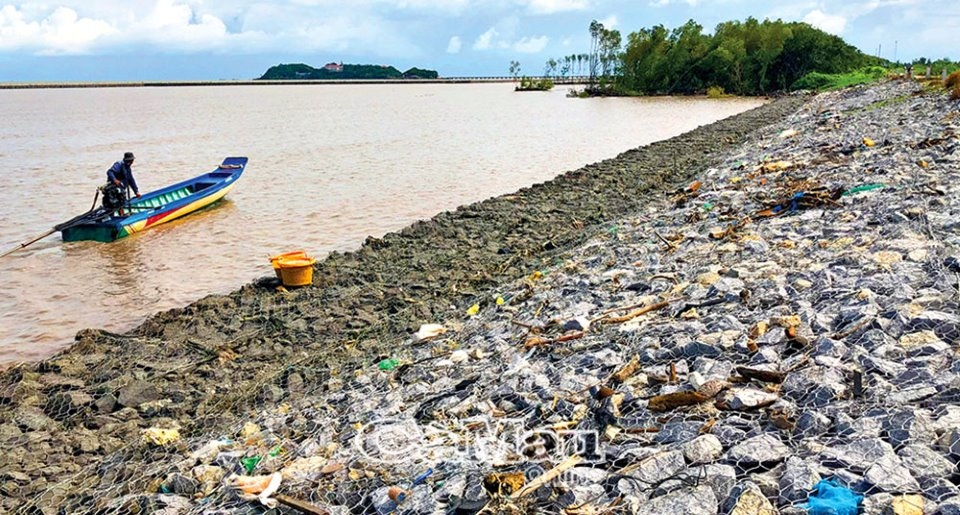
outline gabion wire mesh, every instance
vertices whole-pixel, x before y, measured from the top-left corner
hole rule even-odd
[[[36,372],[24,371],[3,398],[23,404],[0,427],[6,461],[15,465],[2,473],[0,493],[26,503],[3,505],[18,513],[494,513],[805,513],[823,479],[849,492],[864,513],[949,513],[960,506],[955,467],[960,454],[960,371],[953,357],[960,332],[958,298],[957,106],[941,94],[917,95],[913,83],[892,83],[817,96],[782,124],[756,132],[748,143],[673,195],[655,199],[633,216],[590,229],[594,236],[579,247],[554,254],[552,262],[425,319],[415,308],[399,307],[390,316],[432,322],[415,335],[391,333],[379,321],[361,326],[354,341],[290,341],[291,328],[325,323],[292,296],[266,304],[229,306],[241,314],[211,329],[210,339],[194,338],[172,347],[175,326],[122,339],[147,348],[129,354],[140,361],[123,376],[91,355],[103,391],[83,391],[63,371],[82,362],[53,360]],[[217,363],[256,362],[258,354],[282,353],[287,359],[231,369],[246,380],[215,383],[184,428],[177,399],[190,396],[191,378],[219,377]],[[54,452],[50,430],[77,417],[67,444],[80,458],[46,475],[65,479],[52,483],[35,482],[37,458]],[[23,401],[58,380],[62,391],[39,407]],[[244,318],[260,320],[257,331],[245,331]],[[161,393],[150,377],[171,377]],[[83,454],[96,451],[105,457],[85,464]],[[135,415],[151,413],[148,427]]]

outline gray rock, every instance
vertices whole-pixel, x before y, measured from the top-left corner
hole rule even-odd
[[[116,408],[118,404],[117,398],[112,394],[108,393],[98,398],[95,402],[95,406],[98,412],[102,414],[112,413]]]
[[[691,515],[716,515],[718,511],[718,502],[712,489],[706,486],[698,486],[681,489],[650,500],[640,505],[637,514],[642,515],[674,515],[680,513]]]
[[[786,395],[797,402],[799,406],[821,407],[827,405],[846,394],[847,388],[843,372],[833,367],[814,366],[788,374],[783,386]]]
[[[926,443],[932,441],[936,438],[934,427],[929,415],[926,411],[907,408],[896,412],[887,417],[883,423],[883,429],[887,435],[887,440],[896,448],[913,443]]]
[[[192,507],[192,503],[190,499],[177,495],[173,495],[157,494],[157,503],[162,506],[171,513],[181,513],[189,511]]]
[[[727,454],[727,460],[742,466],[753,464],[768,464],[783,461],[792,452],[775,434],[765,433],[750,438],[732,447]]]
[[[668,451],[655,454],[641,460],[638,467],[632,475],[637,478],[643,483],[647,485],[655,485],[662,481],[675,475],[686,467],[683,455],[680,451]]]
[[[178,473],[173,473],[166,479],[166,485],[171,493],[179,495],[191,496],[197,493],[200,483],[190,476]]]
[[[899,458],[895,456],[887,455],[878,460],[866,471],[864,478],[867,482],[884,492],[893,493],[914,493],[919,492],[920,488],[919,484]]]
[[[865,497],[862,502],[862,515],[893,515],[893,506],[894,496],[888,493],[877,493],[879,494],[870,495]]]
[[[754,483],[747,481],[747,482],[736,485],[724,505],[723,512],[732,515],[777,515],[777,511],[769,500],[764,494],[759,486]]]
[[[276,403],[281,401],[284,397],[284,393],[283,389],[276,385],[271,383],[263,385],[258,395],[258,399],[264,402],[271,403]]]
[[[934,515],[960,515],[960,496],[940,503],[936,511],[933,511]]]
[[[923,478],[918,480],[924,497],[939,503],[940,502],[960,496],[960,489],[948,479],[940,477],[941,478]]]
[[[802,412],[797,419],[794,431],[794,435],[806,438],[811,438],[823,435],[831,429],[832,425],[831,419],[822,413],[815,411],[810,410]]]
[[[693,467],[688,470],[690,477],[697,478],[700,485],[706,485],[712,489],[717,499],[726,499],[737,482],[736,470],[733,466],[715,463],[697,467]]]
[[[937,311],[925,311],[917,315],[910,317],[906,325],[907,331],[912,332],[927,330],[931,330],[942,340],[950,344],[957,344],[960,340],[960,316],[954,314]]]
[[[403,515],[430,515],[438,512],[438,504],[429,485],[419,485],[410,490],[406,497],[399,506],[398,514]]]
[[[49,399],[45,407],[45,412],[55,419],[60,420],[64,420],[73,416],[80,414],[85,407],[93,403],[93,398],[89,395],[83,392],[77,391],[70,391],[68,392],[61,392],[54,395]]]
[[[936,441],[936,448],[956,459],[960,458],[960,428],[953,428],[941,435]]]
[[[889,443],[877,438],[868,438],[854,441],[848,444],[843,444],[825,448],[822,454],[823,459],[832,462],[836,462],[846,468],[859,472],[865,471],[876,463],[885,458],[898,459],[893,448]]]
[[[722,397],[723,401],[727,404],[727,408],[736,411],[743,411],[755,409],[771,405],[777,401],[780,397],[776,394],[751,388],[738,388],[723,392]]]
[[[810,493],[822,478],[819,472],[819,463],[806,461],[796,457],[789,457],[786,462],[784,474],[780,477],[778,503],[782,505],[806,501]]]
[[[682,445],[680,449],[688,463],[695,464],[704,464],[716,461],[723,454],[723,447],[719,439],[715,436],[711,434],[704,434]]]
[[[144,403],[158,400],[162,397],[156,386],[152,383],[144,381],[134,381],[129,384],[121,388],[118,394],[117,402],[124,407],[136,407]]]
[[[681,443],[688,442],[698,437],[700,430],[703,426],[702,422],[692,421],[672,421],[664,425],[654,438],[654,442],[661,444]]]
[[[26,431],[47,431],[55,428],[59,425],[55,421],[38,408],[30,406],[22,406],[13,413],[13,422]]]
[[[917,479],[944,477],[949,477],[957,472],[957,468],[955,464],[940,454],[925,445],[915,444],[905,446],[897,452],[903,463]]]

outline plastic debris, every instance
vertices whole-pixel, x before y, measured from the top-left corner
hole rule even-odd
[[[391,371],[395,369],[399,365],[400,361],[396,359],[392,358],[388,358],[381,360],[378,364],[378,368],[382,371]]]
[[[875,146],[875,141],[867,137],[863,137],[863,144],[868,147],[872,147]]]
[[[856,494],[851,490],[841,485],[836,480],[822,480],[815,485],[816,492],[810,496],[806,506],[810,515],[857,515],[859,506],[864,497]]]
[[[282,480],[282,474],[278,472],[270,475],[258,476],[244,476],[232,475],[227,478],[227,485],[237,490],[238,495],[241,499],[249,501],[257,500],[263,505],[271,509],[277,507],[277,501],[271,497],[278,490]]]
[[[854,187],[848,190],[843,193],[844,196],[849,196],[864,192],[880,189],[886,187],[886,185],[881,183],[871,183]]]
[[[421,326],[416,334],[417,340],[424,340],[436,337],[446,332],[447,330],[442,324],[423,324]]]
[[[397,503],[401,503],[407,498],[408,492],[402,488],[397,486],[389,487],[388,493],[388,497],[393,501]]]
[[[466,310],[466,314],[470,316],[474,316],[478,314],[480,309],[480,308],[479,304],[473,304],[471,307]]]
[[[837,201],[842,195],[845,189],[841,188],[826,189],[828,188],[817,188],[806,191],[800,191],[795,193],[787,200],[755,213],[755,216],[764,217],[772,217],[781,215],[788,212],[795,212],[801,209],[831,205],[837,205]]]
[[[262,461],[262,457],[258,455],[254,455],[241,458],[240,462],[246,472],[249,474],[253,472],[258,464]]]
[[[783,139],[788,138],[795,136],[800,133],[799,132],[799,131],[795,129],[788,129],[781,131],[779,134],[779,138]]]

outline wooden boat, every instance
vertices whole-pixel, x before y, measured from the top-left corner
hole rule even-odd
[[[176,184],[145,194],[140,198],[132,198],[122,209],[112,210],[102,207],[55,227],[60,232],[64,241],[94,240],[104,242],[110,242],[181,217],[206,207],[220,200],[230,191],[245,169],[248,159],[244,157],[228,157],[215,170]]]

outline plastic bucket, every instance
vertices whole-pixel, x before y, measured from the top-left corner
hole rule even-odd
[[[304,286],[312,283],[313,266],[316,260],[309,258],[300,257],[298,258],[281,258],[275,261],[279,269],[281,281],[284,286]]]
[[[279,264],[279,260],[284,259],[309,259],[305,251],[303,250],[297,250],[276,255],[269,258],[271,264],[275,272],[277,278],[282,280],[280,268]]]

